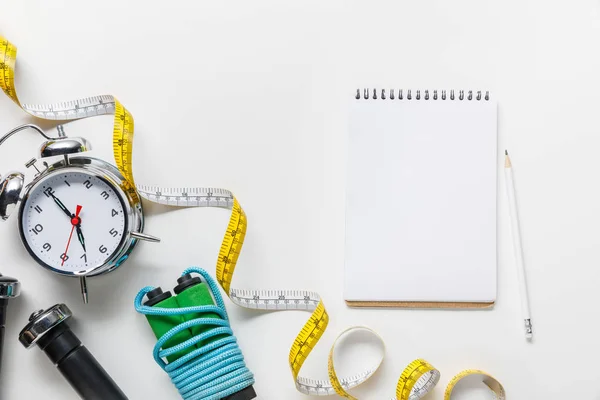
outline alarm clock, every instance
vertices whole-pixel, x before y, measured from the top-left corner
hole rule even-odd
[[[144,221],[142,204],[139,196],[124,189],[128,183],[117,167],[105,161],[79,154],[91,150],[90,142],[80,137],[67,137],[62,126],[58,127],[58,138],[48,137],[38,126],[28,124],[15,128],[0,138],[0,146],[13,135],[26,129],[33,129],[46,139],[39,151],[38,157],[30,160],[24,166],[35,168],[35,174],[32,180],[26,184],[24,174],[20,172],[8,172],[0,181],[0,219],[5,220],[19,207],[18,222],[21,241],[32,258],[41,266],[57,274],[79,278],[84,302],[89,302],[86,278],[105,274],[116,269],[125,262],[139,239],[158,243],[158,238],[143,233]],[[41,169],[36,165],[39,160],[43,160]],[[56,160],[49,164],[48,159]]]

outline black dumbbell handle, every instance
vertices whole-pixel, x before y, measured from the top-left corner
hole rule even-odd
[[[38,340],[38,345],[53,362],[61,373],[83,400],[128,400],[125,395],[85,346],[83,346],[75,334],[71,331],[66,322],[63,322]]]
[[[7,309],[8,299],[0,299],[0,371],[1,373],[2,365],[2,361],[3,347],[5,331],[6,309]]]

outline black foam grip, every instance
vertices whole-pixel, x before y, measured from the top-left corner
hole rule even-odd
[[[125,395],[99,363],[70,329],[66,321],[53,328],[38,340],[38,345],[62,374],[83,400],[128,400]]]
[[[2,366],[2,359],[4,336],[5,332],[5,328],[4,326],[0,326],[0,372],[1,374]]]
[[[253,386],[250,386],[246,388],[241,390],[240,391],[229,396],[222,400],[251,400],[256,398],[257,396]]]
[[[8,300],[6,299],[0,299],[0,371],[1,373],[2,365],[2,359],[5,329],[6,312]]]
[[[88,350],[85,346],[80,346],[64,358],[57,366],[59,370],[83,400],[127,400],[126,396]]]

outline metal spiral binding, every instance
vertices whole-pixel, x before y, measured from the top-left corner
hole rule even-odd
[[[422,100],[420,99],[430,100],[430,90],[424,90],[422,95],[420,90],[416,90],[414,96],[412,90],[396,89],[381,89],[357,88],[355,97],[358,101],[362,99],[367,100],[371,99],[375,100],[379,99],[384,100],[396,100],[394,99],[403,100]],[[465,100],[470,101],[483,101],[481,100],[490,101],[490,96],[489,91],[485,91],[484,95],[482,91],[467,90],[465,95],[465,90],[459,90],[457,97],[454,90],[450,90],[448,96],[446,90],[439,90],[440,94],[438,96],[438,90],[433,90],[432,99],[435,100],[441,99],[442,100],[453,100],[457,99],[461,101]]]

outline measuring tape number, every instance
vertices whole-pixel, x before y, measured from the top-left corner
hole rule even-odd
[[[103,95],[53,104],[26,104],[19,101],[14,82],[17,47],[0,35],[0,88],[23,110],[32,116],[45,120],[68,121],[103,115],[114,115],[113,138],[113,155],[118,168],[126,179],[125,190],[134,197],[140,196],[149,201],[170,206],[195,207],[219,207],[231,210],[231,216],[219,252],[216,268],[216,279],[230,299],[236,304],[244,308],[274,311],[300,310],[312,313],[292,344],[289,357],[289,363],[296,386],[299,391],[308,395],[338,395],[348,399],[357,399],[346,392],[370,378],[377,370],[383,359],[383,341],[372,329],[361,327],[352,327],[341,333],[332,345],[328,358],[328,370],[329,380],[318,380],[299,376],[303,364],[327,328],[329,316],[319,295],[314,292],[298,290],[245,290],[231,287],[233,276],[244,241],[247,228],[247,218],[238,201],[229,190],[212,188],[165,188],[135,184],[132,168],[134,121],[132,114],[112,95]],[[338,342],[344,335],[364,330],[376,337],[382,348],[381,358],[376,364],[354,376],[338,378],[334,364],[334,353]],[[397,385],[396,400],[419,400],[432,389],[439,380],[441,374],[424,360],[415,360],[403,371]],[[504,390],[499,382],[490,376],[478,370],[467,370],[453,378],[445,392],[445,400],[449,400],[454,386],[463,378],[470,375],[480,375],[485,383],[499,400],[505,400]]]

